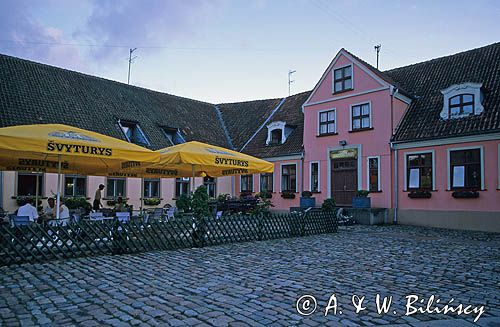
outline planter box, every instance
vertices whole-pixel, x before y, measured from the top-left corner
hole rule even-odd
[[[315,207],[315,198],[313,197],[307,198],[301,197],[300,200],[300,207],[303,208]]]
[[[352,203],[352,207],[355,208],[370,208],[371,206],[371,198],[367,197],[353,197]]]
[[[478,198],[479,196],[479,192],[475,191],[456,191],[452,193],[452,196],[455,198]]]
[[[432,195],[431,192],[427,191],[420,191],[418,192],[412,192],[408,193],[408,197],[410,198],[417,199],[426,199],[431,198]]]

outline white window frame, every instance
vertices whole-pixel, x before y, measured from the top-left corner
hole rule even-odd
[[[310,161],[309,166],[309,170],[310,190],[312,193],[313,191],[312,188],[312,165],[313,163],[317,163],[318,165],[318,190],[313,192],[316,192],[320,192],[321,190],[321,178],[320,165],[320,161]]]
[[[330,112],[330,111],[334,111],[334,118],[335,120],[334,131],[333,133],[337,133],[337,125],[338,125],[337,121],[336,108],[328,108],[330,109],[325,109],[318,111],[317,116],[317,136],[330,135],[331,133],[327,133],[329,132],[322,134],[320,132],[320,123],[321,123],[320,119],[321,113]]]
[[[65,185],[65,180],[67,177],[72,178],[84,178],[85,180],[85,194],[80,197],[87,197],[88,193],[88,176],[84,175],[76,174],[64,174],[63,176],[62,174],[62,179],[63,183],[62,187],[63,189],[61,193],[64,197],[68,196],[65,194],[65,189],[66,183]],[[76,196],[74,195],[70,197],[79,197],[81,196]],[[74,192],[75,186],[73,186],[73,194]]]
[[[480,158],[481,180],[481,191],[485,191],[485,186],[484,165],[484,147],[483,145],[479,145],[477,146],[470,146],[464,147],[448,148],[447,151],[447,190],[450,191],[452,190],[451,185],[451,180],[450,153],[454,151],[468,150],[479,149],[480,151]]]
[[[280,163],[280,168],[279,181],[280,189],[279,187],[280,192],[283,192],[282,186],[282,167],[285,166],[291,165],[295,165],[295,171],[296,183],[295,194],[296,192],[297,194],[299,185],[297,163]]]
[[[422,154],[428,154],[428,153],[432,154],[432,191],[436,191],[436,187],[435,186],[436,180],[435,176],[436,168],[435,162],[436,158],[434,149],[429,150],[415,151],[409,152],[405,152],[403,153],[404,165],[404,191],[408,191],[407,170],[407,160],[409,155]]]
[[[17,171],[15,174],[15,195],[19,197],[18,193],[19,189],[18,190],[19,179],[19,175],[26,175],[28,174],[39,175],[41,176],[42,188],[41,193],[43,193],[38,195],[42,198],[45,194],[46,184],[46,173],[42,172],[35,172],[21,171]]]
[[[144,178],[144,180],[143,184],[145,185],[146,182],[158,182],[158,196],[156,197],[146,197],[144,194],[144,198],[161,198],[161,178]],[[151,187],[150,186],[149,191],[150,191],[151,191]]]
[[[285,143],[286,139],[285,130],[286,122],[280,121],[275,121],[267,126],[268,132],[267,134],[266,145],[269,145],[271,141],[272,133],[273,131],[278,129],[281,130],[281,141],[280,145],[284,143]]]
[[[106,198],[116,198],[120,197],[125,198],[127,197],[127,178],[117,177],[107,177],[106,182]],[[114,188],[113,193],[114,195],[110,196],[109,197],[107,192],[108,188],[108,182],[110,179],[115,180],[123,180],[124,182],[124,194],[120,195],[116,195],[116,183],[114,183]]]
[[[251,175],[252,177],[252,187],[251,192],[254,193],[255,187],[255,185],[254,180],[255,182],[254,174],[243,174],[246,175]],[[240,186],[239,184],[240,188],[238,189],[240,189],[240,193],[243,192],[242,187],[242,176],[244,175],[241,175],[239,176],[240,180]],[[245,192],[247,192],[246,190]]]
[[[337,67],[332,67],[331,73],[332,75],[332,80],[331,78],[332,84],[332,95],[335,94],[351,91],[352,91],[355,89],[354,80],[354,67],[353,63],[351,63],[346,65]],[[337,91],[336,93],[335,89],[335,70],[342,69],[350,66],[351,68],[351,80],[352,88],[348,90]]]
[[[349,131],[357,131],[352,128],[352,111],[354,106],[358,106],[366,104],[370,105],[369,106],[369,127],[367,128],[373,128],[372,119],[372,105],[371,101],[365,101],[363,102],[355,103],[350,105],[349,108]]]
[[[272,175],[271,181],[272,183],[272,189],[270,192],[269,190],[265,192],[269,192],[273,193],[275,192],[274,177],[275,176],[274,172],[272,173],[267,173]],[[258,192],[262,192],[261,185],[261,176],[265,174],[263,173],[260,174],[258,174],[258,188],[256,188],[260,191]]]
[[[484,107],[482,105],[482,101],[483,99],[481,91],[482,83],[463,83],[461,84],[455,84],[441,91],[443,95],[443,107],[440,113],[440,117],[444,119],[453,119],[465,117],[469,116],[469,114],[462,115],[454,117],[449,117],[449,99],[457,95],[466,94],[473,94],[474,96],[474,115],[479,115],[484,111]]]
[[[381,156],[368,156],[367,159],[366,164],[367,162],[367,171],[366,169],[367,175],[367,179],[366,190],[368,190],[370,191],[369,187],[370,185],[370,170],[369,163],[370,159],[377,159],[378,163],[377,168],[378,166],[378,173],[377,171],[378,177],[377,181],[378,183],[376,192],[380,192],[381,190],[381,184],[380,186],[381,180],[380,181],[381,173]]]
[[[178,198],[183,195],[181,194],[187,194],[188,196],[191,192],[195,192],[191,190],[191,186],[192,182],[191,177],[176,177],[178,178],[174,178],[174,184],[173,182],[174,189],[174,193],[173,191],[174,198]],[[180,179],[182,183],[187,183],[188,185],[188,192],[177,195],[176,193],[177,187],[177,179]]]

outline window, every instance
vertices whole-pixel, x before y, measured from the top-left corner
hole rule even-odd
[[[109,197],[114,198],[127,195],[126,194],[126,180],[123,178],[108,178],[107,181],[106,193],[108,198]]]
[[[337,69],[334,70],[334,93],[350,90],[353,88],[352,81],[352,66],[351,65]]]
[[[368,103],[364,103],[366,104],[355,105],[351,107],[351,130],[357,130],[366,129],[371,127],[370,108],[370,104]]]
[[[172,145],[176,145],[178,144],[185,143],[185,141],[180,132],[179,129],[170,127],[162,126],[162,129],[166,137]]]
[[[380,177],[379,174],[380,170],[379,169],[379,158],[377,157],[370,157],[372,158],[368,158],[368,190],[371,191],[380,191],[379,182]]]
[[[274,191],[273,186],[273,173],[266,173],[260,175],[260,192],[272,192]]]
[[[465,189],[476,190],[481,189],[482,180],[481,171],[481,150],[478,148],[476,149],[458,150],[450,151],[450,173],[451,189]]]
[[[310,184],[311,182],[310,188],[311,192],[319,192],[319,162],[311,162],[310,169]]]
[[[203,182],[205,186],[207,189],[208,196],[211,198],[215,198],[217,194],[216,193],[216,179],[214,178],[208,177],[204,177]]]
[[[281,170],[281,191],[284,192],[296,192],[297,188],[296,165],[294,164],[288,164],[286,165],[282,165]]]
[[[468,82],[466,83],[452,85],[440,92],[443,94],[443,107],[440,113],[440,117],[443,119],[458,118],[466,117],[472,115],[479,115],[485,110],[482,104],[483,96],[481,89],[483,83],[476,83]]]
[[[433,164],[432,153],[423,153],[421,154],[411,154],[407,156],[407,189],[412,190],[432,190],[433,186]]]
[[[253,192],[253,175],[249,174],[250,175],[241,175],[241,180],[240,191],[243,192]]]
[[[86,180],[87,180],[85,176],[71,175],[66,175],[64,181],[64,196],[69,197],[85,197],[86,195]]]
[[[38,179],[38,195],[42,195],[43,185],[43,175],[40,173],[18,173],[17,180],[17,195],[20,196],[29,196],[27,195],[36,196],[36,185]]]
[[[319,113],[319,135],[324,135],[336,133],[336,110],[334,109],[335,110],[324,111]]]
[[[184,194],[187,195],[190,193],[190,178],[182,177],[184,178],[176,178],[175,189],[175,197],[178,198],[182,195]]]
[[[160,179],[144,179],[144,198],[160,198]]]
[[[449,117],[454,118],[459,116],[463,116],[467,115],[474,114],[474,94],[462,94],[454,96],[449,99]]]
[[[149,143],[145,136],[140,127],[137,123],[124,121],[119,120],[119,124],[128,141],[135,144],[143,146],[145,145],[149,145]]]
[[[280,129],[276,129],[271,131],[271,138],[269,144],[272,145],[278,145],[282,143],[282,130]]]

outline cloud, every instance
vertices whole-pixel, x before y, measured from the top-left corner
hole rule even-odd
[[[66,36],[63,31],[54,27],[44,25],[32,16],[33,3],[25,0],[2,0],[0,3],[0,52],[11,55],[25,58],[77,70],[85,70],[86,66],[79,49],[71,44],[72,40]],[[70,44],[64,46],[54,44]]]
[[[142,47],[150,47],[154,50],[156,46],[171,46],[174,42],[185,39],[191,39],[204,24],[215,19],[216,14],[226,1],[222,0],[191,0],[187,1],[171,0],[124,0],[120,1],[106,0],[94,0],[92,12],[89,17],[85,26],[79,29],[73,34],[74,38],[81,40],[87,43],[102,45],[91,49],[90,53],[94,60],[114,60],[118,50],[121,54],[124,50],[113,46]]]

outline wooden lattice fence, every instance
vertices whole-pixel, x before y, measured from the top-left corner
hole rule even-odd
[[[187,218],[177,218],[145,222],[141,220],[134,219],[126,223],[122,223],[116,220],[95,221],[83,220],[63,227],[45,226],[34,224],[16,227],[0,225],[0,262],[1,266],[23,263],[44,262],[50,260],[110,254],[136,253],[159,250],[168,250],[216,245],[239,242],[256,241],[337,232],[337,222],[335,214],[326,212],[310,212],[305,215],[297,214],[235,215],[199,219]]]

